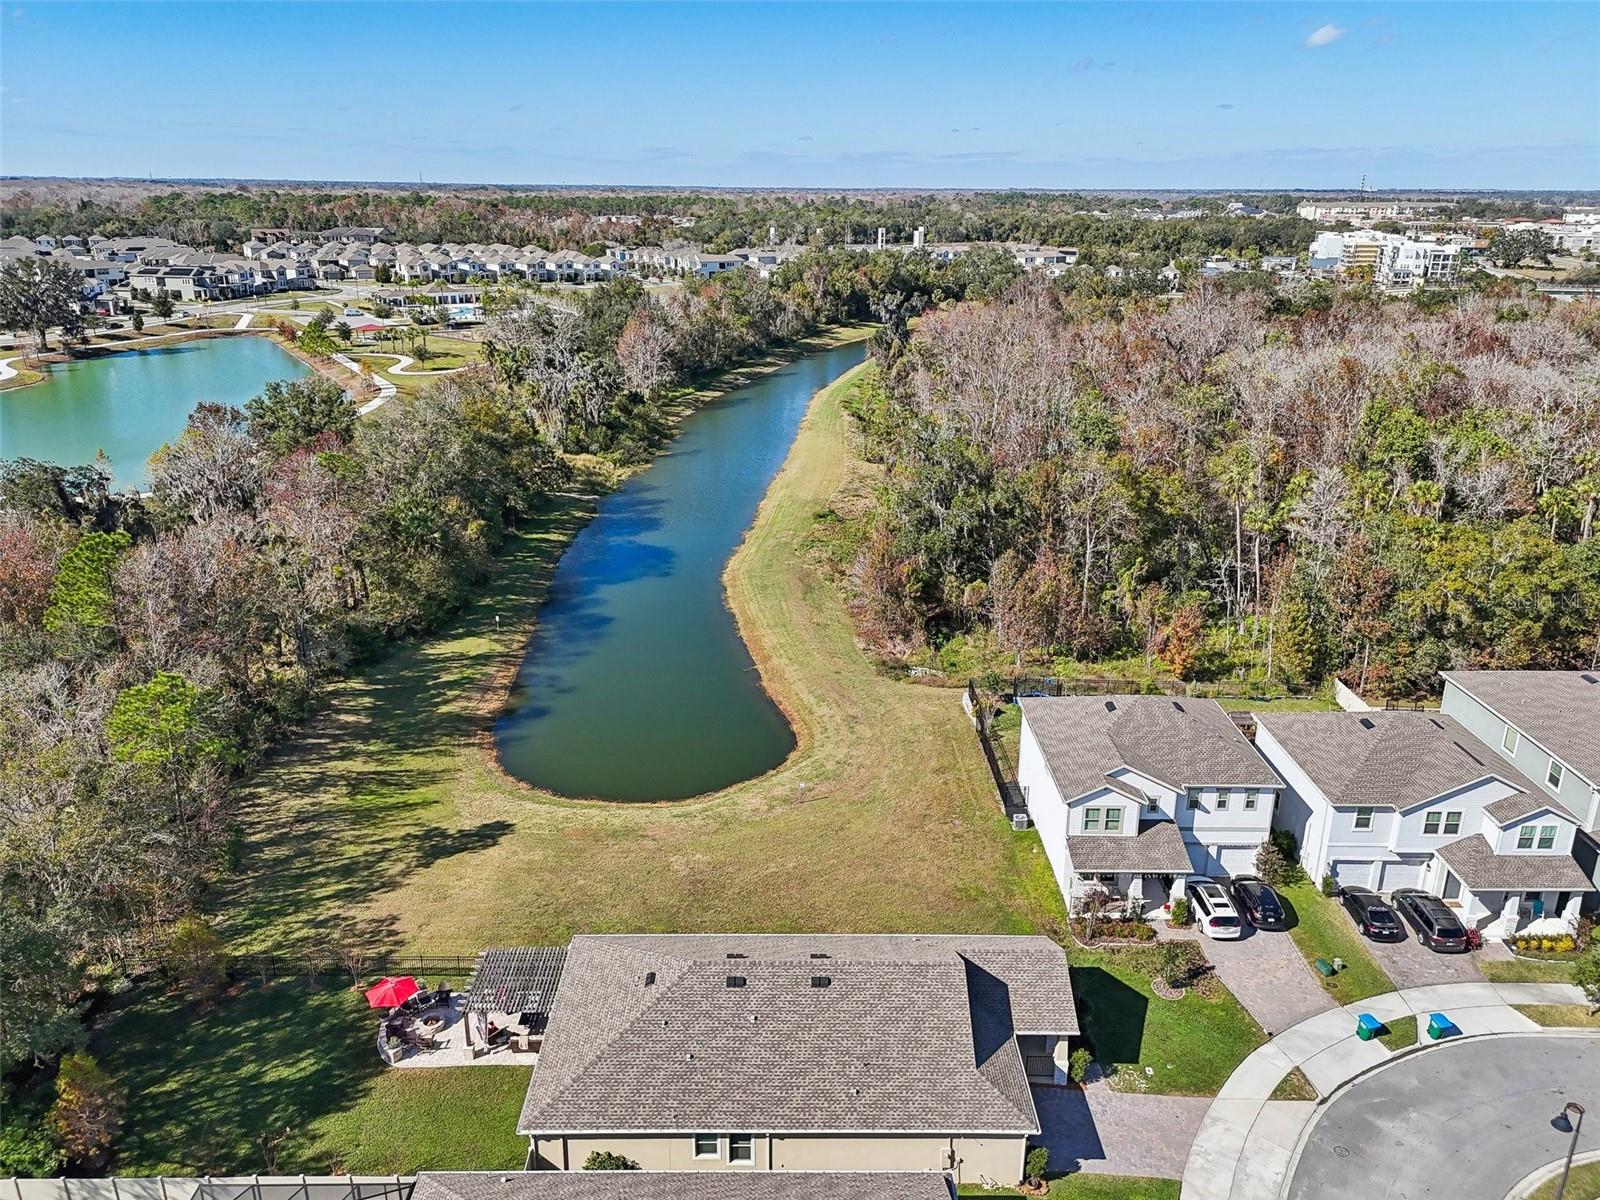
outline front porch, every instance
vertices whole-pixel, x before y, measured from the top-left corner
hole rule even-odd
[[[1481,835],[1471,835],[1439,849],[1425,873],[1424,886],[1439,895],[1459,913],[1466,927],[1479,929],[1486,940],[1502,940],[1520,934],[1556,936],[1575,933],[1584,897],[1596,889],[1570,854],[1496,853]]]
[[[1067,836],[1068,885],[1066,899],[1069,913],[1077,914],[1085,897],[1092,893],[1109,895],[1114,907],[1127,915],[1165,920],[1172,901],[1182,896],[1184,881],[1193,871],[1190,856],[1176,825],[1170,821],[1145,822],[1134,834],[1092,834]]]
[[[1185,875],[1122,873],[1074,874],[1067,900],[1069,914],[1078,915],[1082,910],[1084,898],[1093,893],[1103,894],[1109,900],[1103,914],[1114,917],[1121,916],[1155,920],[1166,920],[1170,913],[1171,902],[1182,897]]]

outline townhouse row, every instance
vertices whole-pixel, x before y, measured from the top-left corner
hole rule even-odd
[[[1023,698],[1018,785],[1070,910],[1091,890],[1107,892],[1144,916],[1163,919],[1189,876],[1252,875],[1258,850],[1275,828],[1292,833],[1310,878],[1383,891],[1418,887],[1440,896],[1486,938],[1572,929],[1597,887],[1597,836],[1600,832],[1600,679],[1594,672],[1446,672],[1441,710],[1434,711],[1261,712],[1237,722],[1213,700],[1148,696]]]

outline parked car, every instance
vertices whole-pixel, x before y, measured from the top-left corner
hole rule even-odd
[[[1233,876],[1230,889],[1236,909],[1258,930],[1282,931],[1287,928],[1286,915],[1280,899],[1272,888],[1257,876]]]
[[[1398,889],[1392,893],[1391,900],[1395,908],[1411,926],[1422,944],[1435,951],[1445,953],[1466,952],[1470,946],[1467,931],[1457,915],[1439,898],[1419,889]]]
[[[1362,934],[1373,940],[1398,941],[1405,939],[1404,929],[1394,910],[1376,893],[1365,887],[1350,886],[1340,889],[1340,899]]]
[[[1185,890],[1197,925],[1206,936],[1218,940],[1232,940],[1242,936],[1242,922],[1226,893],[1216,881],[1201,876],[1187,879]]]

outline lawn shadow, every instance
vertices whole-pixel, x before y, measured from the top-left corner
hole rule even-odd
[[[1293,902],[1279,890],[1277,894],[1284,915],[1285,923],[1284,933],[1298,928],[1300,921],[1298,912]]]
[[[1102,967],[1076,964],[1072,968],[1071,977],[1081,1025],[1090,1043],[1096,1060],[1104,1066],[1139,1063],[1149,1001],[1143,994]]]

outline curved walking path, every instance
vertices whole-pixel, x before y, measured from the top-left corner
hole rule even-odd
[[[11,366],[11,363],[25,356],[12,356],[4,359],[0,359],[0,381],[16,377],[19,373],[16,369]]]
[[[422,377],[434,377],[446,375],[467,369],[463,366],[433,370],[411,370],[410,368],[416,361],[413,357],[390,352],[360,351],[363,357],[383,357],[397,360],[394,366],[382,369],[388,374]]]
[[[1356,1016],[1367,1012],[1385,1023],[1409,1016],[1419,1016],[1419,1035],[1426,1040],[1423,1028],[1428,1014],[1439,1010],[1449,1015],[1465,1037],[1541,1030],[1533,1021],[1514,1010],[1513,1005],[1583,1004],[1582,991],[1570,984],[1487,982],[1422,986],[1384,994],[1317,1014],[1287,1029],[1253,1052],[1234,1070],[1210,1106],[1191,1147],[1183,1175],[1182,1200],[1279,1200],[1302,1136],[1319,1107],[1319,1102],[1271,1100],[1273,1093],[1288,1074],[1298,1067],[1323,1098],[1348,1081],[1389,1061],[1395,1054],[1377,1040],[1361,1041],[1356,1034]]]

